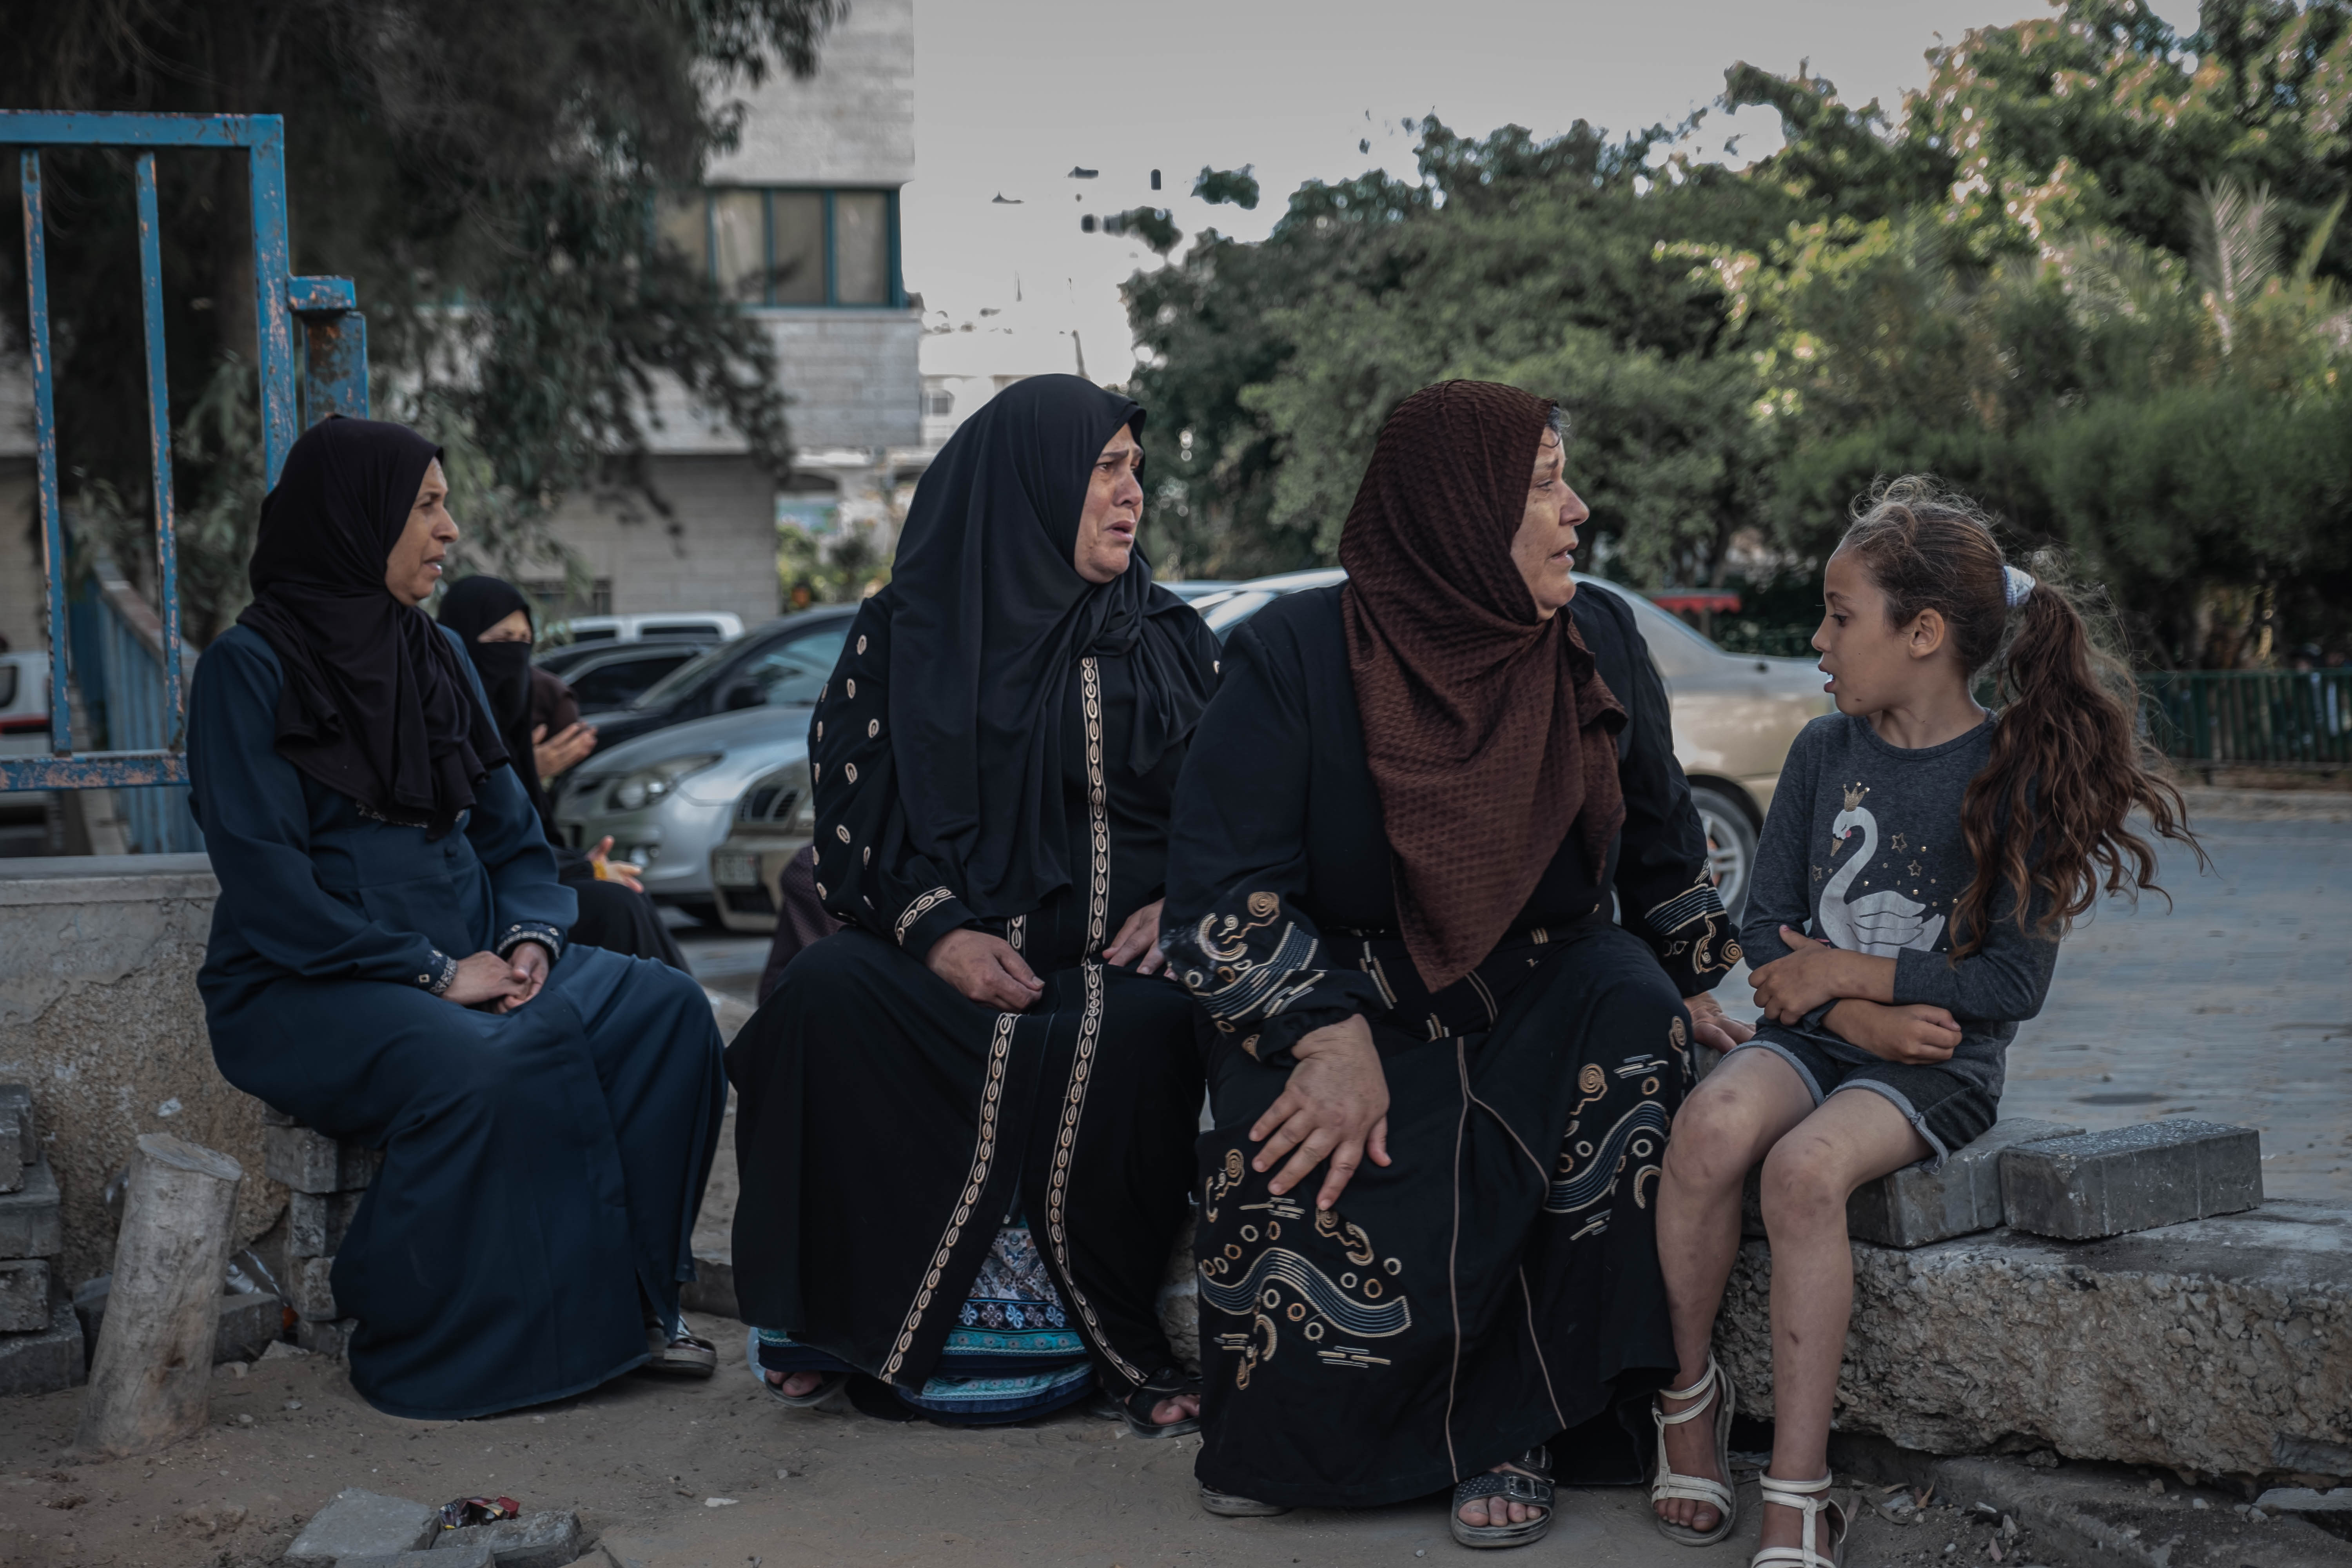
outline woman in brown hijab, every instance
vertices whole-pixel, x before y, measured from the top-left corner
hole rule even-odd
[[[1176,794],[1164,926],[1171,963],[1206,1010],[1214,1130],[1202,1138],[1198,1242],[1205,1440],[1197,1468],[1204,1507],[1227,1515],[1389,1503],[1453,1486],[1454,1535],[1475,1547],[1526,1544],[1549,1528],[1553,1479],[1639,1481],[1648,1397],[1675,1369],[1650,1210],[1667,1128],[1691,1078],[1692,1037],[1725,1047],[1746,1036],[1705,994],[1739,958],[1708,873],[1704,835],[1672,748],[1666,694],[1626,605],[1570,575],[1584,507],[1567,484],[1561,425],[1552,405],[1505,385],[1454,381],[1408,397],[1386,424],[1340,540],[1346,585],[1281,598],[1235,632]]]

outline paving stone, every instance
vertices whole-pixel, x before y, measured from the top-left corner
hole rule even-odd
[[[297,1346],[304,1351],[339,1360],[347,1359],[351,1337],[357,1325],[357,1319],[327,1321],[304,1319],[298,1322],[295,1331]]]
[[[733,1319],[740,1317],[730,1253],[724,1251],[698,1251],[694,1255],[698,1279],[680,1285],[680,1304],[685,1310]]]
[[[488,1542],[481,1542],[473,1546],[443,1550],[426,1549],[386,1554],[343,1557],[336,1568],[492,1568],[496,1561]]]
[[[444,1531],[434,1546],[436,1560],[442,1552],[467,1549],[478,1543],[488,1545],[499,1568],[565,1568],[582,1555],[581,1531],[576,1512],[550,1510],[522,1515],[517,1519]]]
[[[345,1559],[413,1552],[427,1548],[439,1530],[437,1507],[351,1488],[339,1494],[307,1523],[282,1558],[286,1568],[333,1568]]]
[[[1999,1162],[2003,1151],[2019,1145],[2083,1133],[2082,1127],[2025,1118],[1999,1121],[1981,1137],[1950,1154],[1938,1170],[1911,1165],[1858,1188],[1848,1202],[1848,1232],[1853,1239],[1908,1249],[1956,1237],[1998,1228],[2004,1222]]]
[[[226,1292],[221,1300],[214,1360],[215,1366],[232,1361],[253,1361],[262,1356],[282,1333],[284,1304],[274,1293]],[[94,1352],[110,1296],[110,1273],[87,1280],[73,1293],[72,1307],[81,1326],[86,1345]]]
[[[364,1193],[358,1191],[325,1194],[294,1191],[289,1196],[287,1251],[289,1258],[300,1259],[329,1258],[339,1250]]]
[[[80,1325],[69,1303],[59,1303],[53,1310],[47,1329],[33,1332],[0,1334],[0,1397],[45,1394],[84,1384],[87,1361]]]
[[[0,1196],[0,1258],[53,1258],[63,1250],[60,1198],[58,1185],[45,1159],[27,1165],[20,1190]]]
[[[2183,1117],[2010,1148],[1999,1158],[2004,1221],[2012,1228],[2074,1241],[2106,1237],[2253,1208],[2263,1201],[2259,1131]]]
[[[2006,1228],[1906,1250],[1853,1243],[1854,1304],[1835,1397],[1839,1432],[1877,1434],[1906,1448],[1942,1454],[1984,1453],[1997,1447],[2051,1447],[2062,1456],[2249,1477],[2286,1468],[2352,1479],[2352,1206],[2273,1199],[2258,1210],[2089,1242],[2059,1241]],[[1716,1352],[1738,1385],[1740,1411],[1764,1420],[1773,1414],[1769,1303],[1771,1261],[1766,1242],[1742,1244],[1717,1321]]]
[[[331,1283],[332,1258],[308,1258],[289,1265],[289,1302],[303,1320],[330,1322],[342,1315],[337,1311]]]
[[[35,1331],[47,1327],[52,1316],[50,1265],[43,1258],[0,1262],[0,1332]]]
[[[371,1152],[359,1143],[337,1141],[307,1127],[272,1125],[264,1127],[265,1174],[299,1193],[322,1194],[364,1188],[372,1178],[374,1165]]]

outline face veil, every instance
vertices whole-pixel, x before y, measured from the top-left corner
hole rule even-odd
[[[331,416],[299,437],[265,501],[249,575],[256,597],[237,619],[266,638],[278,658],[284,678],[277,714],[276,750],[298,769],[384,821],[425,827],[437,839],[474,804],[476,786],[508,755],[494,721],[473,700],[462,658],[429,616],[395,599],[383,582],[387,558],[405,530],[421,483],[441,449],[404,426]]]
[[[1121,426],[1140,436],[1145,413],[1139,405],[1072,375],[1028,377],[995,395],[958,429],[926,472],[913,500],[888,589],[893,613],[889,713],[899,787],[916,847],[961,879],[958,893],[976,914],[1004,917],[1030,911],[1070,880],[1058,830],[1063,769],[1061,719],[1067,685],[1087,654],[1127,654],[1134,670],[1139,706],[1129,765],[1144,772],[1191,732],[1209,696],[1205,672],[1194,668],[1180,629],[1190,610],[1154,582],[1139,548],[1124,574],[1101,585],[1083,579],[1072,561],[1095,462]]]

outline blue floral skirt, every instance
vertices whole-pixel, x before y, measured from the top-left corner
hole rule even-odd
[[[902,1403],[942,1424],[976,1426],[1016,1422],[1061,1409],[1087,1394],[1094,1380],[1085,1344],[1067,1315],[1025,1225],[1013,1223],[999,1230],[930,1376],[919,1391],[891,1388]],[[855,1373],[851,1364],[824,1352],[799,1344],[780,1330],[754,1329],[755,1363],[760,1373]]]

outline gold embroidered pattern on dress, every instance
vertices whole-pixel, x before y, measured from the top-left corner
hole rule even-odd
[[[1655,942],[1664,944],[1675,938],[1665,956],[1679,957],[1688,944],[1691,970],[1696,976],[1727,972],[1740,962],[1742,953],[1715,885],[1704,879],[1690,888],[1644,912],[1641,920]]]
[[[1282,917],[1282,900],[1274,892],[1262,889],[1250,893],[1244,902],[1249,919],[1211,912],[1195,924],[1186,943],[1202,964],[1183,971],[1181,981],[1222,1030],[1231,1034],[1235,1024],[1268,1020],[1291,1003],[1310,994],[1325,975],[1312,967],[1319,943],[1293,922],[1284,922],[1279,938],[1266,935]]]
[[[1025,945],[1025,932],[1027,914],[1013,917],[1007,923],[1006,940],[1015,952],[1023,952]]]
[[[975,1154],[961,1199],[940,1240],[930,1267],[904,1322],[891,1353],[879,1373],[883,1382],[892,1381],[910,1349],[923,1316],[932,1300],[963,1228],[972,1216],[992,1167],[1011,1037],[1018,1015],[1001,1014],[992,1037]]]
[[[1076,1286],[1068,1260],[1065,1210],[1069,1173],[1103,1015],[1105,982],[1101,964],[1089,959],[1082,963],[1087,994],[1063,1112],[1056,1136],[1046,1204],[1048,1237],[1063,1278],[1069,1285],[1071,1301],[1087,1326],[1089,1340],[1131,1384],[1141,1384],[1146,1376],[1129,1364],[1104,1337],[1095,1310]],[[1099,952],[1106,937],[1110,875],[1101,685],[1097,659],[1090,657],[1081,659],[1081,698],[1085,729],[1092,861],[1085,952]]]
[[[1215,1335],[1218,1346],[1238,1356],[1234,1385],[1246,1390],[1255,1369],[1276,1357],[1286,1325],[1314,1348],[1316,1359],[1328,1367],[1364,1369],[1392,1363],[1353,1341],[1379,1340],[1404,1333],[1413,1323],[1410,1303],[1391,1284],[1403,1265],[1395,1258],[1381,1260],[1366,1231],[1332,1211],[1315,1211],[1298,1239],[1339,1247],[1344,1266],[1336,1277],[1301,1252],[1281,1245],[1285,1225],[1307,1221],[1309,1211],[1293,1197],[1268,1195],[1265,1201],[1241,1205],[1244,1213],[1264,1212],[1265,1220],[1234,1227],[1240,1241],[1227,1243],[1196,1264],[1199,1294],[1205,1306],[1248,1321],[1246,1330]],[[1221,1170],[1203,1182],[1202,1210],[1206,1224],[1216,1225],[1221,1203],[1243,1183],[1244,1165],[1240,1150],[1229,1150]],[[1244,1266],[1244,1246],[1266,1244]],[[1322,1343],[1335,1333],[1342,1342]]]
[[[935,908],[955,896],[948,888],[939,887],[924,892],[908,905],[896,922],[895,939],[902,947],[912,925]]]

